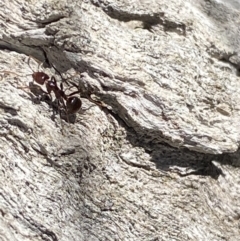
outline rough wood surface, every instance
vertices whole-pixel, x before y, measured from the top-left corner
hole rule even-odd
[[[240,4],[236,1],[205,1],[201,0],[175,1],[104,1],[64,1],[2,0],[0,19],[0,220],[0,240],[56,240],[61,241],[130,240],[239,240],[240,211],[239,202],[239,168],[240,164],[238,148],[240,138],[239,111],[239,53],[240,39],[238,25],[240,18]],[[56,105],[41,94],[41,89],[34,87],[31,74],[39,68],[39,61],[44,63],[40,68],[48,74],[56,76],[59,84],[65,78],[70,78],[80,87],[83,106],[80,112],[70,117],[70,124],[60,118]],[[102,108],[89,100],[89,93],[97,100],[103,103]]]

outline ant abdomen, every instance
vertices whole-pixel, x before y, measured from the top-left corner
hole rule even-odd
[[[77,97],[73,96],[72,97],[68,97],[66,102],[67,112],[69,114],[73,114],[77,112],[78,112],[82,105],[82,101]]]

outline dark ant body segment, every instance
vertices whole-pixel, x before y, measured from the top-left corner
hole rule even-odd
[[[77,97],[74,96],[70,97],[69,97],[67,102],[66,103],[66,107],[68,112],[66,113],[70,113],[73,114],[77,112],[80,108],[82,104],[81,100]]]

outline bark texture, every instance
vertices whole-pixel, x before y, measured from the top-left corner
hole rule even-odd
[[[8,241],[21,240],[77,241],[118,240],[130,241],[185,240],[239,240],[240,210],[240,179],[239,162],[240,120],[239,96],[240,37],[238,24],[240,20],[240,3],[233,1],[176,0],[172,1],[144,0],[119,1],[91,0],[82,1],[72,0],[37,1],[31,0],[2,0],[0,4],[0,156],[0,240]],[[38,69],[57,79],[59,86],[62,81],[67,94],[77,89],[69,89],[66,79],[70,78],[81,90],[82,108],[77,114],[69,116],[69,122],[61,118],[52,94],[52,100],[44,93],[45,87],[32,82],[32,73]],[[92,98],[103,105],[94,104],[89,97],[90,93]]]

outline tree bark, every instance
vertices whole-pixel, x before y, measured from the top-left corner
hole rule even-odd
[[[239,86],[239,37],[238,25],[240,5],[236,0],[227,2],[195,0],[181,1],[118,1],[114,0],[70,1],[46,1],[2,0],[0,19],[0,168],[0,240],[36,240],[69,241],[122,240],[127,241],[144,240],[239,240],[240,199],[239,186],[240,181],[239,160]],[[62,84],[66,95],[79,90],[83,106],[78,113],[63,117],[64,105],[57,103],[54,93],[50,96],[46,92],[46,86],[33,83],[32,73],[41,71],[57,79],[58,87]]]

